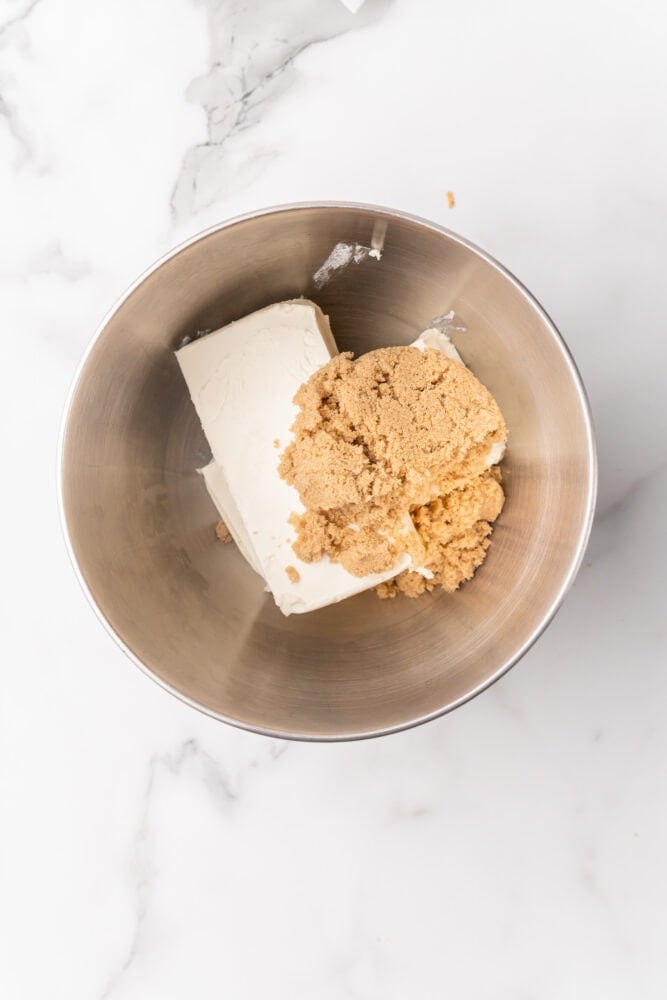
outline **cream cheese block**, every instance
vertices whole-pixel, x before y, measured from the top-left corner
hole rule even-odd
[[[356,577],[326,558],[313,563],[302,562],[291,549],[295,534],[289,522],[292,514],[305,512],[297,491],[278,476],[279,454],[288,441],[298,411],[292,400],[300,386],[338,351],[326,317],[314,303],[296,299],[267,307],[181,348],[175,353],[219,471],[209,465],[202,471],[209,491],[244,555],[266,581],[279,608],[286,614],[310,611],[341,600],[386,581],[410,565],[407,554],[385,573]]]
[[[214,459],[200,471],[205,481],[208,492],[231,535],[238,549],[255,572],[262,576],[262,569],[240,513],[234,501],[221,466]]]

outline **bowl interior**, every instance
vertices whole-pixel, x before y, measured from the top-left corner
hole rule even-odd
[[[73,555],[92,599],[125,648],[163,684],[209,713],[250,728],[290,736],[342,738],[392,730],[445,711],[485,686],[512,664],[552,614],[576,568],[589,530],[595,475],[589,416],[579,380],[565,349],[543,312],[516,282],[485,256],[439,228],[410,218],[359,207],[305,206],[280,210],[237,221],[198,238],[153,269],[115,309],[89,351],[74,389],[64,430],[61,460],[62,506]],[[312,298],[329,314],[339,349],[361,353],[377,347],[409,343],[434,317],[452,309],[468,330],[453,337],[465,361],[496,396],[509,428],[509,446],[504,468],[507,499],[485,564],[460,592],[381,601],[369,593],[314,613],[284,618],[235,548],[215,540],[216,515],[198,471],[210,454],[172,351],[187,334],[218,327],[272,302],[302,295]],[[382,260],[349,265],[318,292],[311,277],[338,241],[368,244],[377,219],[388,223]]]

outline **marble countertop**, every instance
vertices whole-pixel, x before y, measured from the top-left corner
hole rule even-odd
[[[659,4],[553,3],[368,0],[355,16],[336,0],[116,0],[0,0],[0,291],[4,334],[2,688],[0,695],[0,995],[8,1000],[260,1000],[319,1000],[664,998],[667,993],[664,953],[667,825],[666,441],[664,251],[667,216],[666,68]],[[599,510],[585,562],[565,605],[542,639],[507,677],[472,703],[418,730],[357,745],[290,745],[233,730],[197,714],[156,687],[127,660],[96,621],[71,571],[60,534],[54,485],[57,428],[74,367],[101,315],[139,272],[178,241],[224,218],[265,205],[309,199],[352,199],[402,208],[446,224],[498,257],[526,283],[556,320],[583,371],[597,424],[600,465]]]

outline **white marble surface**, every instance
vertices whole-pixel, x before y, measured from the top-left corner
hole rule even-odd
[[[664,249],[667,219],[664,28],[660,4],[489,2],[368,0],[356,17],[335,0],[114,0],[0,0],[0,296],[3,326],[2,656],[0,786],[0,996],[9,1000],[319,1000],[664,998],[667,809],[666,460]],[[348,198],[388,204],[442,221],[495,254],[521,277],[554,316],[581,366],[597,421],[601,470],[599,513],[585,564],[565,606],[543,639],[503,681],[465,708],[423,729],[378,741],[340,746],[287,745],[235,731],[198,715],[161,691],[127,661],[95,620],[70,570],[59,530],[54,489],[57,426],[75,364],[102,313],[142,268],[181,239],[225,217],[264,205],[313,198]]]

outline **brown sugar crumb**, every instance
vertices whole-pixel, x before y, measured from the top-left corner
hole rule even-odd
[[[232,537],[227,527],[227,526],[223,520],[219,520],[216,526],[215,532],[218,539],[222,542],[226,544],[232,541]]]
[[[294,439],[282,455],[279,474],[296,488],[307,511],[291,518],[297,534],[293,549],[303,561],[314,562],[326,554],[356,576],[385,572],[407,551],[415,565],[427,568],[432,579],[408,570],[377,589],[380,596],[389,597],[399,592],[413,597],[438,585],[451,592],[471,576],[485,557],[491,525],[501,511],[504,497],[498,478],[486,465],[491,446],[506,439],[506,426],[494,398],[467,368],[438,351],[403,347],[373,351],[355,361],[350,353],[337,356],[302,386],[294,399],[300,410],[293,428]]]
[[[280,447],[280,442],[278,438],[275,438],[273,442],[273,446],[275,449],[279,449]]]
[[[453,592],[465,581],[470,579],[486,555],[493,523],[501,512],[504,502],[504,492],[492,470],[478,477],[466,486],[417,509],[411,516],[426,552],[422,565],[433,573],[432,580],[412,571],[406,571],[376,589],[380,597],[391,597],[400,592],[413,597],[439,586],[447,592]]]
[[[299,572],[293,565],[289,565],[285,568],[285,572],[291,582],[295,584],[299,582],[301,578]]]
[[[447,205],[449,209],[453,209],[456,205],[454,193],[451,191],[447,191],[446,194]]]

